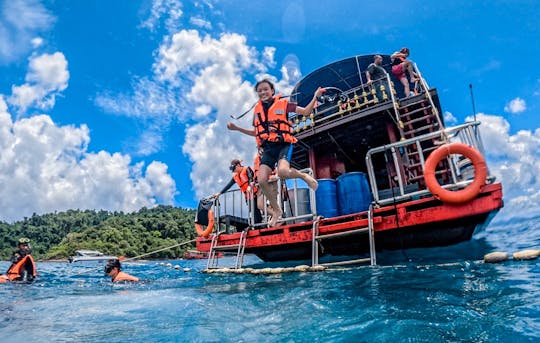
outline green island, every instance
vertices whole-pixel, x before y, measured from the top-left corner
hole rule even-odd
[[[39,215],[35,214],[13,223],[0,222],[0,260],[8,260],[16,247],[18,239],[23,236],[31,239],[32,255],[39,260],[47,260],[66,259],[80,249],[98,250],[105,254],[129,257],[134,257],[190,240],[195,239],[194,220],[195,210],[161,205],[153,208],[143,208],[136,212],[130,213],[89,210],[75,210]],[[195,242],[187,245],[161,251],[146,257],[151,259],[180,258],[187,249],[193,249]]]

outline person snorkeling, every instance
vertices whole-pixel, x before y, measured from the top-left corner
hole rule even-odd
[[[105,275],[110,276],[113,283],[123,281],[138,282],[140,278],[133,276],[121,271],[121,264],[119,259],[112,259],[107,262],[104,268]]]
[[[37,277],[37,271],[34,260],[31,254],[30,238],[23,237],[18,240],[17,250],[14,251],[10,260],[12,264],[4,275],[0,275],[0,283],[4,283],[8,281],[25,282],[31,282]]]

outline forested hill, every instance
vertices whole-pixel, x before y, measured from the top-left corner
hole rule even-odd
[[[30,238],[33,256],[38,259],[50,259],[65,258],[74,254],[75,250],[83,249],[98,250],[106,254],[129,257],[137,256],[160,248],[174,245],[195,238],[194,221],[195,210],[178,208],[170,206],[159,206],[150,209],[143,208],[137,212],[131,213],[84,210],[71,210],[64,212],[40,215],[35,214],[31,217],[11,224],[0,221],[0,260],[8,260],[15,249],[19,238],[24,237]],[[181,256],[186,249],[195,247],[194,244],[160,252],[146,258],[176,258]]]

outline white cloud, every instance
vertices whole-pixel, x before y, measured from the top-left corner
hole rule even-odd
[[[540,129],[519,131],[513,135],[510,134],[510,124],[501,116],[478,114],[477,117],[482,123],[480,130],[486,153],[490,170],[503,185],[503,193],[505,201],[505,207],[499,216],[502,220],[514,217],[527,217],[536,216],[540,207],[540,165]]]
[[[202,36],[196,30],[182,30],[164,41],[154,64],[156,79],[167,84],[173,84],[185,90],[186,98],[191,105],[189,111],[198,122],[186,128],[185,145],[181,148],[194,164],[190,176],[197,196],[201,197],[216,192],[230,177],[227,167],[231,158],[240,158],[251,164],[255,151],[255,142],[253,138],[225,129],[231,115],[237,115],[248,109],[256,100],[253,84],[243,79],[248,75],[255,75],[259,78],[267,74],[268,67],[275,66],[274,57],[275,48],[266,47],[262,53],[247,45],[245,37],[237,34],[223,34],[217,39],[208,35]],[[276,86],[282,92],[289,92],[292,88],[291,80],[299,75],[298,65],[293,62],[282,68],[282,79],[276,82]],[[251,115],[248,115],[237,123],[247,128],[251,125]]]
[[[31,50],[36,43],[35,38],[36,34],[49,29],[55,19],[40,2],[39,0],[7,0],[0,3],[0,63],[9,63],[15,61],[24,54]]]
[[[189,21],[190,23],[191,24],[195,26],[207,29],[212,29],[212,24],[208,21],[200,17],[191,17]]]
[[[7,99],[9,104],[17,107],[18,113],[24,113],[28,107],[35,107],[44,110],[52,108],[55,104],[56,96],[68,87],[69,73],[67,66],[67,61],[62,53],[58,52],[52,54],[45,54],[29,58],[29,68],[25,79],[26,83],[20,86],[12,86],[12,95]]]
[[[455,118],[451,112],[445,111],[444,114],[444,121],[449,124],[454,124],[458,122],[457,118]]]
[[[526,101],[518,97],[516,97],[516,98],[510,101],[504,108],[504,112],[515,114],[523,112],[526,110]]]
[[[185,114],[183,110],[186,106],[183,98],[183,94],[176,88],[161,82],[157,82],[148,78],[135,78],[132,83],[133,93],[129,94],[112,94],[106,93],[98,94],[95,99],[95,104],[108,112],[127,116],[131,117],[170,121],[174,117],[179,117],[181,120]]]
[[[75,208],[84,209],[98,209],[128,211],[135,211],[144,206],[152,206],[158,203],[172,204],[175,191],[175,184],[172,178],[167,172],[167,166],[160,162],[151,162],[145,169],[143,162],[133,165],[128,155],[103,151],[92,153],[86,151],[90,140],[88,127],[56,126],[48,115],[40,115],[13,122],[4,99],[0,96],[0,171],[0,220],[13,221],[32,214],[66,210]]]
[[[177,0],[153,0],[151,9],[150,10],[150,14],[148,18],[142,22],[140,26],[149,30],[154,33],[160,25],[163,23],[168,32],[173,32],[178,30],[181,25],[180,20],[183,14],[181,1]]]

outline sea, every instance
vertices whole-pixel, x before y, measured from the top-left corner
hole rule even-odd
[[[540,342],[540,260],[518,261],[511,260],[494,264],[483,263],[483,255],[495,251],[512,253],[525,249],[540,249],[540,218],[493,223],[470,241],[449,247],[381,252],[377,254],[378,266],[341,267],[321,272],[303,272],[264,275],[240,274],[212,274],[200,273],[206,266],[206,260],[134,261],[123,265],[125,271],[142,279],[138,284],[112,284],[109,278],[103,275],[103,264],[87,264],[52,262],[38,262],[39,279],[31,284],[0,284],[0,342],[308,342]],[[257,268],[310,264],[306,261],[280,263],[264,263],[255,256],[247,255],[243,266]],[[234,257],[223,257],[218,264],[224,267],[233,265]],[[0,261],[0,270],[7,270],[9,263]]]

